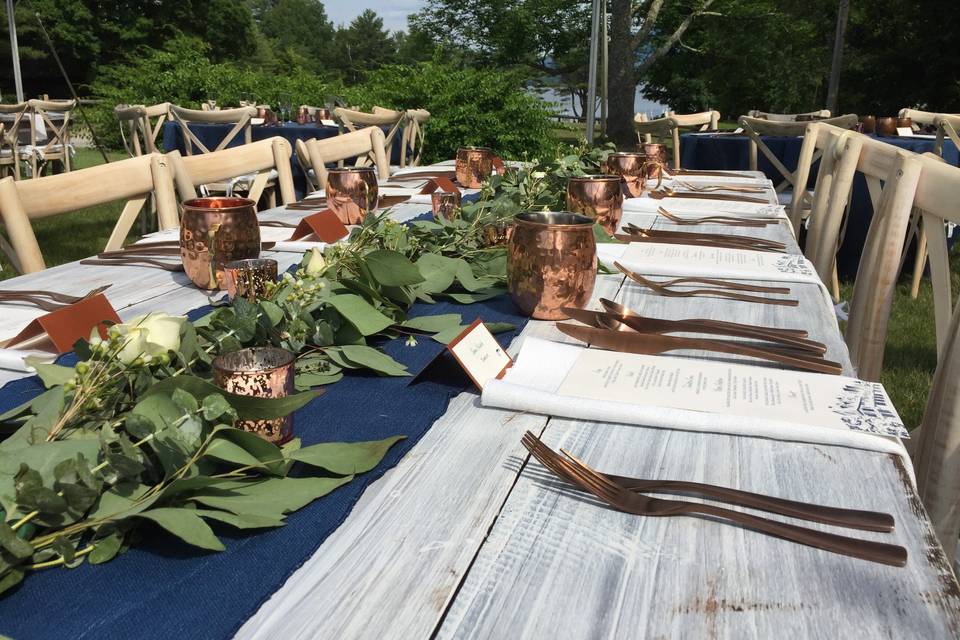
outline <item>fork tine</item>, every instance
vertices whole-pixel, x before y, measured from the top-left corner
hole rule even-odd
[[[525,447],[546,467],[556,475],[574,484],[600,498],[608,502],[610,487],[598,482],[597,478],[584,474],[531,433],[527,432],[523,441]]]

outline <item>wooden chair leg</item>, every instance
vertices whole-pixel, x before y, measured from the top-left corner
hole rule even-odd
[[[915,300],[918,296],[920,284],[927,260],[928,253],[927,250],[927,239],[925,230],[921,224],[918,237],[916,254],[911,286],[911,298]]]
[[[840,300],[840,292],[838,272],[836,262],[835,260],[832,271],[831,284],[831,294],[834,302],[839,304]]]

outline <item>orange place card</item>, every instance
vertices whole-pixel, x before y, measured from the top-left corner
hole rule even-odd
[[[321,241],[328,243],[336,242],[350,234],[348,229],[330,209],[326,209],[318,213],[312,214],[303,218],[290,238],[291,241],[299,240],[313,233]]]
[[[448,344],[447,348],[477,387],[481,390],[490,379],[500,379],[512,364],[512,360],[479,318]]]
[[[458,192],[459,190],[457,186],[447,177],[443,176],[440,176],[430,179],[420,192],[421,195],[431,194],[439,189],[440,190],[446,192]]]
[[[81,339],[89,339],[93,328],[97,327],[101,336],[106,338],[106,322],[117,323],[122,322],[113,307],[103,294],[99,294],[46,314],[35,319],[5,346],[11,347],[45,333],[59,353],[65,353],[72,350],[76,342]]]
[[[503,175],[505,172],[505,165],[502,159],[498,156],[494,155],[492,159],[492,164],[498,175]]]

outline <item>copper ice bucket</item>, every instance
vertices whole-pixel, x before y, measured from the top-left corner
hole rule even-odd
[[[246,198],[232,197],[205,197],[188,200],[183,203],[180,230],[180,250],[185,272],[198,287],[209,290],[225,288],[224,277],[225,264],[238,260],[257,258],[260,252],[260,233],[254,201]]]
[[[508,245],[507,264],[508,289],[513,300],[522,312],[536,319],[555,320],[567,318],[560,310],[564,307],[583,307],[588,303],[594,288],[597,271],[596,245],[592,229],[593,220],[585,216],[567,212],[526,212],[516,215],[514,231]]]
[[[464,147],[457,150],[455,167],[456,179],[463,188],[480,188],[485,180],[492,174],[494,154],[490,148],[482,147]]]
[[[585,215],[595,220],[611,235],[617,231],[623,211],[623,195],[620,176],[616,175],[571,176],[568,180],[566,194],[566,203],[569,211]]]
[[[260,347],[239,350],[217,356],[212,362],[213,380],[218,387],[232,393],[246,396],[272,398],[286,397],[294,393],[294,369],[295,355],[287,350],[271,347]],[[282,444],[292,438],[293,414],[280,418],[256,420],[239,420],[235,423],[236,428],[252,432],[275,444]]]
[[[376,210],[378,203],[378,183],[376,171],[369,166],[359,168],[341,168],[329,170],[327,178],[326,195],[327,206],[334,212],[343,224],[348,225],[360,224],[368,213]]]
[[[619,176],[631,197],[639,197],[643,193],[647,172],[647,158],[645,154],[638,152],[617,152],[609,154],[603,164],[603,170],[606,174]]]

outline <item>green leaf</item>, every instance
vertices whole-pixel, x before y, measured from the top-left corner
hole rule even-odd
[[[191,393],[179,388],[175,388],[171,396],[174,404],[185,412],[193,414],[197,412],[199,408],[199,402]]]
[[[238,429],[230,428],[223,428],[217,432],[215,438],[207,450],[207,454],[224,461],[244,465],[260,465],[277,474],[281,472],[283,465],[283,456],[281,450],[275,445],[253,433]]]
[[[149,389],[133,411],[138,412],[138,408],[149,399],[164,396],[171,393],[173,389],[179,388],[189,392],[196,398],[201,399],[211,394],[221,394],[236,411],[239,418],[253,420],[272,419],[285,416],[304,406],[317,396],[317,392],[303,392],[280,398],[263,398],[233,394],[225,391],[209,382],[193,376],[180,375],[162,380]]]
[[[377,250],[363,255],[364,262],[375,280],[384,286],[403,286],[417,284],[425,280],[416,265],[403,255],[395,251],[387,250]]]
[[[491,323],[485,322],[484,325],[491,333],[495,334],[515,330],[517,326],[511,323],[501,322],[497,322]]]
[[[340,348],[343,355],[351,362],[379,373],[390,376],[405,376],[410,375],[405,366],[399,363],[384,353],[372,347],[357,345],[345,345]]]
[[[331,297],[326,301],[364,336],[372,335],[382,331],[392,325],[394,321],[381,313],[359,295],[351,294],[340,294]]]
[[[24,570],[14,568],[0,575],[0,594],[20,583],[24,576]]]
[[[284,317],[284,313],[281,307],[271,301],[265,300],[261,300],[259,304],[270,324],[270,326],[276,327],[281,323]]]
[[[467,329],[469,325],[465,325],[450,327],[433,335],[432,339],[442,344],[448,344]]]
[[[222,462],[233,464],[239,466],[261,466],[260,461],[242,447],[226,439],[217,438],[208,446],[204,455]]]
[[[470,304],[487,300],[494,298],[506,293],[505,289],[497,287],[483,289],[473,292],[451,292],[444,294],[457,302],[463,304]]]
[[[612,236],[598,223],[594,223],[593,228],[593,233],[596,243],[600,244],[611,243],[620,243]]]
[[[399,325],[408,329],[430,333],[438,332],[449,328],[453,326],[460,326],[462,319],[461,314],[442,314],[436,315],[424,316],[408,319]]]
[[[426,293],[440,293],[450,288],[456,278],[457,264],[453,259],[430,253],[426,253],[415,262],[425,280],[418,289]]]
[[[24,560],[30,558],[34,552],[33,546],[29,542],[18,537],[11,527],[5,523],[0,522],[0,546],[16,558],[20,560]]]
[[[65,383],[76,375],[74,368],[55,364],[44,363],[40,358],[29,357],[25,359],[26,364],[34,368],[41,379],[44,385],[48,389]]]
[[[127,432],[136,438],[141,439],[146,437],[155,432],[156,428],[156,424],[148,416],[138,413],[128,413],[124,419],[124,427]]]
[[[285,523],[282,517],[274,517],[251,514],[236,514],[223,511],[202,509],[196,509],[195,512],[199,515],[204,518],[216,520],[230,525],[238,529],[247,529],[268,528],[284,526]]]
[[[229,423],[235,419],[236,413],[221,393],[216,393],[204,396],[201,406],[203,416],[205,420],[213,422],[225,415],[230,415]]]
[[[75,546],[70,540],[62,536],[57,536],[50,547],[55,552],[64,559],[64,564],[71,564],[75,558]]]
[[[332,373],[314,372],[308,372],[295,375],[295,385],[296,389],[302,391],[317,387],[333,384],[339,381],[343,378],[343,374],[340,370]]]
[[[147,519],[152,521],[190,545],[204,549],[221,551],[225,548],[210,528],[192,509],[162,507],[138,513],[135,517]]]
[[[297,510],[316,499],[351,481],[354,476],[346,476],[335,478],[295,478],[289,477],[260,479],[253,481],[236,481],[222,485],[218,488],[229,489],[232,495],[196,495],[191,500],[207,506],[237,514],[252,514],[273,517]]]
[[[122,546],[123,538],[119,532],[114,532],[108,536],[93,541],[94,548],[87,557],[89,564],[93,565],[105,563],[113,559],[117,554]]]
[[[322,443],[302,448],[289,454],[288,458],[313,466],[322,468],[337,474],[346,475],[363,473],[372,469],[378,464],[392,445],[407,437],[400,435],[377,441]]]

